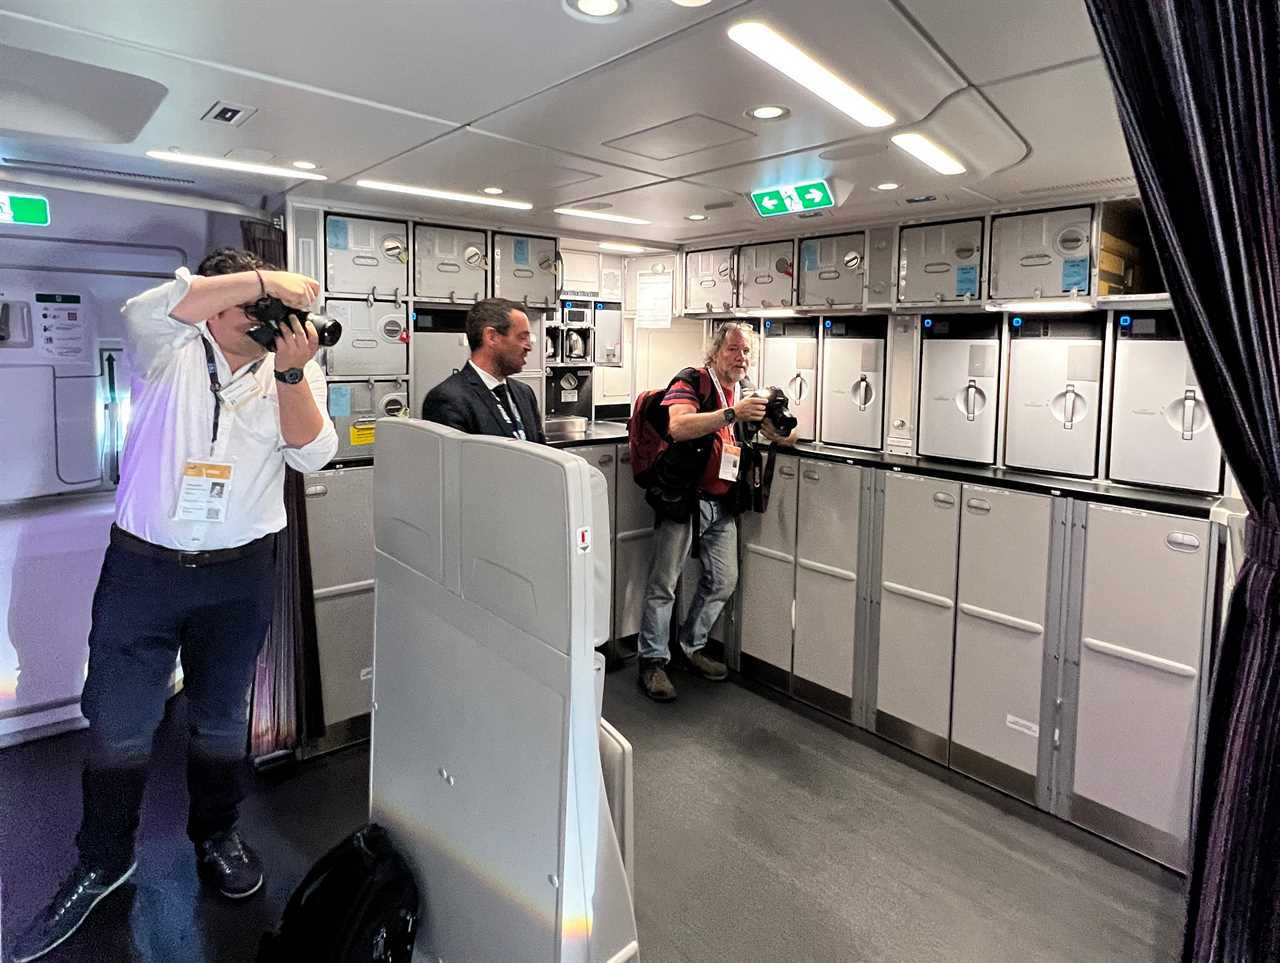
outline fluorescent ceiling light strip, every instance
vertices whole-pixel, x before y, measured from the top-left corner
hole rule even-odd
[[[624,253],[642,253],[647,249],[642,246],[612,242],[600,242],[599,247],[603,250]]]
[[[799,312],[793,308],[769,308],[749,309],[741,308],[733,310],[734,316],[749,318],[779,318],[800,317]]]
[[[533,204],[481,195],[461,193],[369,179],[360,179],[356,181],[357,187],[405,194],[441,200],[475,204],[517,210],[532,210]]]
[[[967,169],[956,158],[924,135],[917,133],[903,133],[892,136],[891,140],[898,147],[941,174],[954,175],[965,173]]]
[[[329,179],[324,175],[293,168],[231,160],[226,158],[213,157],[166,150],[150,150],[145,152],[148,158],[174,163],[246,173],[281,177],[297,180],[325,181]]]
[[[635,225],[648,225],[653,223],[647,220],[621,215],[567,208],[555,208],[553,212],[562,215]]]
[[[879,128],[891,125],[896,121],[893,116],[765,24],[750,21],[736,24],[728,30],[729,37],[752,54],[832,105],[865,127]]]
[[[1045,299],[1041,300],[1006,302],[991,302],[984,305],[985,309],[989,311],[1030,314],[1039,313],[1049,313],[1082,312],[1092,310],[1093,306],[1089,301],[1077,299]]]

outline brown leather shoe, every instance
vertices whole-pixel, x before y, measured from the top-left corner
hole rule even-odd
[[[727,668],[724,664],[709,658],[700,650],[686,655],[686,660],[691,671],[710,681],[724,681],[727,677]]]
[[[669,702],[676,699],[676,691],[668,676],[662,663],[641,664],[639,678],[639,683],[642,690],[649,698],[659,702]]]

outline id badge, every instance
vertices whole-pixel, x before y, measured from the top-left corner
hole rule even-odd
[[[738,478],[741,455],[741,447],[726,443],[722,447],[722,452],[719,470],[719,478],[725,481],[736,482]]]
[[[234,469],[232,463],[189,460],[185,465],[179,489],[177,504],[173,516],[173,520],[209,523],[220,523],[226,520],[230,502],[229,498]]]
[[[229,384],[220,389],[218,395],[222,405],[229,410],[235,410],[254,398],[262,394],[261,387],[256,377],[249,373],[238,378]]]

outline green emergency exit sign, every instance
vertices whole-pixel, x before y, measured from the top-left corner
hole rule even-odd
[[[16,224],[32,226],[50,226],[50,206],[46,197],[0,193],[0,224]]]
[[[769,217],[825,208],[834,207],[834,203],[830,189],[824,179],[792,185],[780,186],[752,192],[751,197],[758,214],[763,217]]]

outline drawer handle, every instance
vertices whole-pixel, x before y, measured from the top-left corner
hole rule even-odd
[[[783,466],[778,470],[784,477],[795,477],[796,472],[794,468],[787,466]]]
[[[1199,550],[1201,544],[1199,538],[1190,533],[1182,532],[1172,532],[1166,538],[1166,545],[1172,550],[1177,552],[1193,554]]]
[[[990,502],[984,499],[976,498],[970,498],[966,503],[969,510],[975,513],[982,514],[987,514],[991,512],[992,507]]]
[[[1049,265],[1053,259],[1047,254],[1042,253],[1022,256],[1019,263],[1024,267],[1040,267]]]
[[[820,481],[821,477],[818,471],[814,469],[806,469],[803,473],[803,477],[808,480],[815,481]]]
[[[612,464],[614,460],[614,456],[610,454],[605,454],[600,457],[599,462],[600,465],[607,465]]]
[[[1195,679],[1199,673],[1195,667],[1096,639],[1087,637],[1083,641],[1086,648],[1096,652],[1184,678]]]
[[[328,493],[328,487],[321,484],[307,486],[305,490],[305,498],[317,498],[326,496]]]
[[[628,464],[631,462],[631,457],[629,451],[621,454],[620,453],[619,460],[621,463]]]
[[[954,507],[956,500],[954,496],[945,492],[937,492],[932,495],[934,503],[942,507],[947,508]]]
[[[1034,635],[1043,634],[1044,630],[1043,626],[1037,623],[967,603],[960,603],[960,611],[968,616]]]
[[[856,573],[848,570],[814,561],[798,558],[797,563],[799,568],[825,575],[848,582],[857,582],[857,577]]]
[[[882,586],[884,590],[900,596],[946,609],[951,609],[955,606],[951,599],[894,582],[888,581],[883,581]]]

